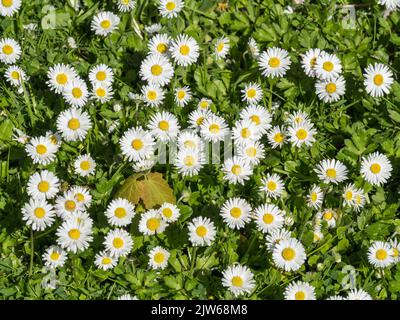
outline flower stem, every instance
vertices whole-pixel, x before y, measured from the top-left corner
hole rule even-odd
[[[31,277],[32,273],[33,266],[34,254],[34,233],[32,229],[31,230],[31,245],[30,262],[29,273],[29,277]]]

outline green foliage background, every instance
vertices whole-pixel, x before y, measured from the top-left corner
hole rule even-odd
[[[160,19],[155,1],[139,0],[133,13],[122,14],[119,30],[106,38],[97,37],[89,30],[92,15],[101,8],[116,12],[116,4],[111,1],[83,0],[81,10],[74,10],[72,1],[23,1],[22,10],[12,18],[0,18],[1,35],[14,38],[22,45],[23,53],[19,64],[31,78],[21,96],[2,79],[0,81],[0,299],[113,299],[125,293],[135,294],[141,299],[224,299],[233,297],[221,286],[221,272],[236,260],[250,267],[256,275],[257,287],[249,299],[282,299],[285,286],[292,280],[303,279],[315,286],[318,299],[344,292],[349,282],[349,269],[356,273],[355,286],[365,288],[375,299],[398,299],[400,292],[400,264],[379,273],[367,263],[366,252],[372,240],[385,240],[400,228],[399,209],[400,171],[400,84],[395,82],[390,95],[378,100],[368,97],[363,89],[362,71],[369,63],[378,62],[390,65],[397,78],[400,67],[400,13],[396,12],[383,19],[383,7],[375,4],[357,9],[356,29],[346,29],[343,13],[334,7],[345,3],[340,1],[307,1],[290,15],[282,13],[291,0],[229,1],[228,10],[218,10],[218,1],[185,0],[185,8],[175,20]],[[235,121],[244,105],[241,101],[240,90],[247,81],[260,81],[264,90],[266,107],[272,101],[281,103],[274,116],[274,123],[282,123],[288,113],[301,109],[309,113],[318,130],[317,141],[311,149],[301,149],[297,153],[288,144],[280,151],[267,149],[267,156],[245,187],[229,186],[224,183],[218,166],[208,165],[197,178],[183,179],[172,167],[159,165],[152,170],[162,173],[172,187],[182,212],[182,218],[159,237],[141,236],[137,229],[137,217],[131,228],[135,243],[133,252],[112,271],[97,270],[93,263],[94,254],[102,248],[103,237],[109,229],[104,214],[106,206],[133,170],[122,160],[117,141],[124,131],[135,124],[145,126],[154,110],[128,99],[128,92],[139,92],[142,85],[138,73],[140,62],[145,57],[148,36],[144,31],[144,26],[161,21],[164,31],[174,36],[184,32],[194,37],[202,49],[198,63],[187,68],[177,67],[168,97],[162,108],[176,113],[183,128],[187,122],[187,114],[195,108],[195,101],[183,109],[174,105],[172,94],[174,86],[189,85],[197,98],[208,97],[214,101],[213,110],[224,116],[231,125]],[[38,169],[25,153],[22,146],[11,139],[12,128],[19,128],[31,136],[42,135],[48,130],[56,131],[55,118],[66,106],[61,97],[51,94],[45,83],[48,66],[61,62],[72,64],[85,79],[90,67],[97,63],[107,63],[116,73],[115,100],[124,105],[122,111],[114,112],[111,104],[90,104],[87,108],[94,124],[84,143],[63,143],[55,162],[49,166],[64,181],[63,188],[73,184],[87,185],[92,189],[93,203],[89,211],[95,222],[95,240],[88,251],[70,257],[65,267],[58,271],[59,284],[56,290],[42,289],[41,282],[45,275],[41,256],[45,248],[55,242],[55,227],[35,235],[32,244],[30,229],[22,223],[20,208],[27,201],[26,184],[29,177]],[[219,215],[219,208],[227,198],[236,195],[243,197],[256,207],[265,200],[258,190],[259,179],[264,172],[276,172],[284,176],[287,193],[279,203],[280,207],[293,213],[293,235],[302,241],[307,251],[308,260],[298,273],[284,273],[274,267],[266,250],[264,236],[251,224],[240,232],[228,230]],[[320,159],[334,156],[351,168],[349,178],[369,192],[367,207],[357,214],[341,207],[340,188],[332,188],[324,207],[340,208],[343,213],[337,227],[326,232],[323,241],[314,244],[311,221],[314,213],[305,206],[305,196],[311,184],[318,181],[313,169]],[[313,47],[335,52],[341,58],[347,83],[345,98],[331,105],[322,103],[316,98],[313,80],[303,76],[298,55]],[[277,46],[290,51],[292,66],[286,77],[272,83],[261,77],[257,64],[248,51],[247,42],[252,35],[262,48]],[[361,156],[379,150],[389,156],[394,169],[390,182],[383,187],[373,188],[358,176]],[[187,238],[186,220],[199,215],[211,217],[218,229],[218,237],[211,247],[193,249]],[[162,244],[172,252],[169,267],[161,272],[147,270],[147,253],[150,245]],[[97,162],[96,175],[87,180],[73,174],[71,161],[82,152],[90,152]],[[232,46],[228,60],[216,63],[212,57],[214,39],[224,35],[228,36]],[[56,29],[43,29],[49,22],[48,11],[44,8],[51,3],[56,9]],[[120,119],[121,125],[113,134],[107,133],[108,121]],[[31,22],[40,24],[37,31],[24,30],[23,25]],[[67,46],[67,37],[74,37],[79,48],[73,50]]]

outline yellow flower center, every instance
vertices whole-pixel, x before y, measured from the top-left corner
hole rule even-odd
[[[327,61],[323,63],[323,66],[322,66],[325,71],[331,72],[333,70],[334,66],[335,65],[331,62],[329,61]]]
[[[267,189],[270,191],[275,191],[277,188],[277,184],[276,182],[271,180],[272,181],[268,181],[267,184]]]
[[[159,76],[163,71],[163,70],[162,66],[158,65],[159,64],[155,64],[151,67],[151,71],[152,75],[157,76]]]
[[[162,54],[166,52],[167,50],[167,45],[164,43],[159,43],[156,48],[158,52]]]
[[[233,165],[231,169],[231,172],[235,175],[240,175],[242,173],[242,169],[240,165]]]
[[[251,121],[252,121],[257,125],[259,125],[261,122],[260,117],[257,115],[253,115],[251,116],[250,117]]]
[[[183,100],[185,98],[186,94],[187,93],[183,90],[179,90],[177,93],[177,97],[179,100]]]
[[[42,180],[44,181],[39,182],[38,187],[38,189],[39,191],[44,193],[48,191],[50,187],[50,186],[49,182]]]
[[[157,218],[151,218],[147,220],[146,225],[149,230],[154,232],[155,231],[159,228],[160,224],[160,220]]]
[[[153,90],[151,90],[147,92],[147,97],[149,100],[154,101],[157,97],[157,92]]]
[[[236,219],[240,217],[242,213],[242,210],[240,208],[236,207],[235,207],[230,210],[230,214],[233,218],[237,218]]]
[[[209,131],[214,134],[217,134],[220,130],[220,126],[216,124],[211,124],[209,127]]]
[[[247,90],[247,97],[249,98],[253,98],[255,97],[257,93],[256,89],[252,88],[251,88]]]
[[[330,168],[326,170],[326,173],[327,177],[328,177],[332,179],[336,178],[337,174],[336,169],[332,168]]]
[[[275,68],[279,67],[281,63],[280,59],[276,57],[272,57],[272,59],[271,57],[268,63],[271,68]]]
[[[333,212],[331,211],[326,211],[324,214],[324,219],[329,221],[330,220],[333,218]]]
[[[251,158],[252,158],[256,157],[257,153],[257,149],[254,147],[248,147],[245,151],[247,156]]]
[[[204,100],[199,103],[201,104],[199,104],[202,109],[205,109],[209,107],[209,103],[206,101]]]
[[[45,145],[41,144],[40,144],[36,146],[36,151],[39,155],[43,155],[47,153],[47,147]]]
[[[13,4],[13,0],[2,0],[2,5],[5,7],[11,7]]]
[[[326,88],[326,91],[330,94],[335,93],[337,89],[337,87],[335,83],[328,83],[325,88]]]
[[[388,254],[387,254],[386,250],[382,249],[378,249],[376,252],[376,257],[378,260],[382,260],[381,261],[386,259]]]
[[[99,81],[104,81],[106,78],[106,73],[103,71],[98,71],[96,74],[96,79]]]
[[[246,139],[250,137],[251,133],[251,132],[248,128],[244,128],[241,130],[241,134],[242,138],[245,138]]]
[[[397,248],[393,248],[393,257],[398,257],[399,255],[399,250]]]
[[[102,260],[102,264],[104,265],[108,265],[112,263],[112,260],[108,257],[104,257]]]
[[[76,207],[76,203],[72,200],[68,200],[64,202],[66,203],[65,204],[64,206],[66,210],[71,212],[75,210]]]
[[[196,147],[196,143],[194,141],[190,140],[186,140],[184,143],[184,146],[187,148],[194,148]]]
[[[164,130],[162,131],[167,131],[169,128],[170,127],[168,121],[167,121],[164,120],[160,121],[158,125],[159,129]]]
[[[266,224],[270,224],[274,221],[274,217],[273,215],[269,213],[265,213],[263,216],[263,222]]]
[[[348,202],[349,201],[353,199],[353,192],[350,190],[348,190],[345,194],[345,198]]]
[[[56,82],[61,85],[65,85],[67,83],[68,79],[67,75],[63,73],[61,73],[56,76]]]
[[[38,218],[40,219],[44,217],[46,213],[46,212],[43,208],[39,207],[40,208],[36,208],[34,211],[34,215]]]
[[[127,214],[127,212],[125,208],[119,207],[115,209],[114,214],[117,218],[121,219],[125,217]]]
[[[232,285],[236,287],[242,287],[244,283],[243,279],[239,276],[234,276],[231,281]]]
[[[316,63],[317,57],[313,57],[310,61],[310,66],[313,67],[317,64]]]
[[[316,192],[312,192],[310,197],[312,202],[316,202],[318,197],[317,193]]]
[[[190,53],[190,47],[186,45],[182,45],[180,48],[180,52],[181,54],[186,56],[187,55]]]
[[[54,261],[57,261],[59,259],[60,255],[58,252],[53,251],[50,256],[50,259]]]
[[[374,163],[370,166],[370,170],[373,174],[377,174],[380,173],[381,169],[381,168],[380,164],[376,163]]]
[[[107,29],[111,26],[111,24],[110,20],[103,20],[100,24],[102,28]]]
[[[219,52],[223,51],[223,50],[225,46],[226,45],[222,42],[220,42],[217,46],[217,52]]]
[[[142,140],[138,139],[134,139],[131,144],[131,145],[134,150],[138,151],[142,149],[144,144],[143,144]]]
[[[105,97],[107,92],[106,91],[104,88],[100,88],[96,89],[96,95],[101,98]]]
[[[115,239],[114,237],[113,243],[113,247],[119,249],[123,247],[124,245],[124,240],[122,238],[116,237]]]
[[[378,86],[381,86],[383,84],[384,80],[383,76],[380,74],[376,74],[373,79],[374,84]]]
[[[184,159],[184,161],[183,161],[186,166],[190,167],[194,165],[195,164],[195,160],[193,156],[189,155],[187,155]]]
[[[173,213],[173,211],[169,208],[164,208],[162,211],[162,213],[165,217],[170,218],[172,217]]]
[[[14,71],[11,73],[11,77],[16,80],[19,80],[20,78],[20,73],[18,71]]]
[[[283,142],[284,138],[284,137],[281,133],[277,133],[273,136],[275,137],[273,138],[276,143],[278,143],[278,144]]]
[[[313,241],[319,241],[320,240],[320,236],[316,233],[314,231]]]
[[[74,240],[78,240],[79,239],[81,234],[79,230],[77,229],[72,229],[68,232],[68,236],[72,239]]]
[[[87,171],[89,170],[91,166],[89,161],[85,160],[83,161],[81,161],[80,166],[80,167],[83,171]]]
[[[72,93],[73,97],[77,99],[81,98],[83,94],[82,91],[79,87],[76,87],[72,89]]]
[[[303,291],[299,291],[297,292],[296,292],[295,296],[295,300],[305,300],[305,293]]]
[[[9,45],[4,45],[2,49],[3,53],[7,55],[9,55],[13,53],[14,51],[13,47]]]
[[[299,140],[305,140],[307,138],[308,134],[308,132],[304,129],[299,129],[298,131],[297,129],[296,136]]]
[[[172,2],[167,2],[165,6],[168,11],[170,11],[174,10],[176,6],[175,2],[170,1]]]
[[[157,252],[154,256],[154,262],[158,264],[159,264],[163,263],[165,259],[165,255],[161,252]]]
[[[73,118],[68,121],[68,128],[72,130],[76,130],[80,128],[80,123],[79,119],[75,118]]]
[[[196,229],[196,234],[200,237],[205,237],[208,231],[206,227],[202,226],[198,226]]]
[[[199,127],[201,125],[204,120],[204,117],[200,116],[196,121],[196,123]]]
[[[291,249],[293,248],[288,247],[288,248],[283,249],[281,254],[284,260],[289,261],[293,260],[295,258],[296,254],[295,250]]]
[[[81,193],[76,193],[75,195],[75,199],[79,202],[83,202],[85,199],[84,195]]]

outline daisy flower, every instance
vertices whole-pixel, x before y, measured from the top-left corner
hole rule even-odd
[[[338,217],[336,211],[330,208],[326,209],[322,212],[318,212],[316,217],[317,223],[318,226],[320,223],[320,221],[325,221],[327,224],[329,229],[330,228],[336,227],[336,221]]]
[[[100,84],[96,84],[93,88],[91,94],[94,100],[99,102],[101,103],[105,103],[109,101],[113,98],[113,90],[111,86],[109,85]]]
[[[202,124],[203,124],[204,120],[209,118],[214,115],[210,110],[204,109],[193,110],[189,115],[189,120],[190,128],[196,129],[200,129]]]
[[[55,174],[47,170],[42,170],[41,172],[37,172],[32,175],[29,179],[27,186],[27,192],[29,196],[35,199],[42,198],[48,199],[52,199],[58,193],[60,184],[59,180]]]
[[[113,83],[114,77],[114,73],[112,69],[108,66],[104,64],[100,64],[92,67],[89,71],[89,79],[92,84],[97,85],[97,84],[104,85],[110,85]]]
[[[326,103],[330,103],[335,102],[341,99],[341,98],[345,93],[345,79],[341,76],[334,78],[330,78],[330,80],[321,80],[317,81],[315,85],[316,89],[316,93],[319,99]]]
[[[74,194],[71,190],[69,190],[56,198],[55,206],[56,212],[58,216],[65,220],[66,219],[72,215],[73,213],[80,212],[85,210],[84,204],[76,199],[75,195]]]
[[[47,202],[46,199],[40,197],[39,199],[31,198],[24,206],[21,211],[23,216],[22,219],[27,222],[25,223],[33,228],[31,230],[43,231],[54,223],[55,212],[52,205]]]
[[[272,204],[265,204],[258,207],[254,210],[254,219],[258,229],[259,230],[264,233],[270,233],[277,230],[282,228],[284,223],[284,217],[282,212],[276,205]]]
[[[284,296],[285,300],[316,300],[315,293],[315,288],[309,284],[305,282],[299,281],[298,281],[290,283],[285,289]]]
[[[185,131],[187,130],[180,132],[178,136],[178,146],[179,150],[186,149],[194,149],[200,151],[202,150],[204,146],[203,142],[200,137],[199,137],[195,131]]]
[[[400,242],[396,239],[391,239],[389,242],[392,252],[393,262],[396,263],[400,262]]]
[[[199,50],[199,46],[194,38],[184,34],[182,34],[172,41],[171,49],[171,55],[178,65],[185,67],[195,63],[200,55]]]
[[[141,91],[143,98],[144,101],[147,106],[154,107],[158,107],[164,100],[164,96],[165,98],[164,92],[161,88],[161,87],[157,85],[149,84],[150,85],[143,86]]]
[[[251,37],[248,42],[248,47],[250,52],[253,57],[254,58],[258,58],[260,53],[260,52],[259,48],[255,40]]]
[[[373,152],[375,153],[370,154],[362,159],[361,168],[360,172],[363,178],[368,182],[373,185],[379,186],[387,182],[391,175],[392,170],[392,166],[389,160],[385,155],[378,152]]]
[[[250,294],[255,287],[256,283],[254,279],[254,275],[248,267],[238,264],[230,266],[222,273],[223,278],[222,279],[222,285],[228,289],[235,297],[239,296],[243,294]]]
[[[174,96],[175,103],[180,107],[183,107],[189,103],[192,97],[192,95],[189,87],[187,86],[184,87],[175,89]]]
[[[18,12],[21,6],[22,1],[20,0],[3,0],[1,1],[0,2],[0,15],[7,17],[11,17],[12,16],[17,12]]]
[[[74,162],[74,167],[75,173],[83,177],[85,177],[94,174],[96,166],[96,164],[94,160],[90,155],[91,154],[87,154],[85,155],[80,155]]]
[[[27,77],[25,72],[19,67],[12,65],[13,66],[9,66],[5,72],[5,77],[8,82],[12,85],[16,87],[20,87],[22,84],[22,82],[26,82],[29,78]]]
[[[161,28],[162,30],[162,25],[159,23],[155,23],[147,26],[145,26],[145,32],[149,34],[152,34],[160,32]]]
[[[392,83],[394,82],[393,77],[393,72],[385,65],[378,63],[373,64],[375,65],[369,65],[366,69],[364,75],[365,78],[364,83],[367,92],[373,97],[381,97],[389,93]],[[400,1],[399,4],[400,7]]]
[[[229,129],[224,119],[223,118],[213,114],[208,117],[204,118],[200,127],[200,132],[203,138],[207,141],[216,142],[224,140],[225,136],[229,133]]]
[[[333,79],[337,79],[342,71],[342,67],[341,63],[339,59],[336,55],[327,53],[322,51],[317,58],[315,62],[315,76],[321,80],[325,80],[329,81]]]
[[[251,120],[254,125],[255,123],[255,125],[257,129],[260,134],[264,134],[271,126],[272,117],[271,116],[267,109],[261,106],[250,105],[250,106],[245,107],[247,108],[241,110],[240,114],[240,118],[244,120]]]
[[[63,248],[73,253],[80,251],[86,250],[93,239],[92,234],[92,230],[86,225],[77,222],[71,219],[67,219],[67,220],[63,222],[57,230],[56,234],[58,238],[57,243]]]
[[[387,10],[392,11],[396,10],[396,9],[400,8],[400,1],[398,0],[378,0],[378,3],[385,6]]]
[[[67,254],[62,248],[53,245],[46,249],[46,250],[42,256],[43,261],[44,259],[45,266],[49,269],[54,269],[60,267],[62,267],[65,263],[67,258]]]
[[[347,179],[347,173],[348,171],[345,165],[341,162],[337,160],[333,159],[325,159],[320,162],[315,170],[321,180],[326,183],[332,183],[337,184]]]
[[[135,172],[142,172],[151,170],[152,167],[156,164],[156,160],[151,158],[149,159],[140,160],[132,164],[132,167]]]
[[[35,164],[47,165],[54,161],[56,157],[56,152],[58,151],[58,147],[56,145],[52,144],[50,139],[41,135],[40,137],[34,137],[30,139],[29,143],[26,144],[25,149],[27,153],[32,159]]]
[[[159,246],[157,246],[150,251],[148,255],[149,259],[149,263],[148,264],[150,268],[155,269],[161,269],[161,270],[166,268],[168,264],[168,261],[170,254],[168,251],[163,248]]]
[[[266,235],[267,248],[269,252],[273,252],[274,248],[278,244],[282,241],[291,239],[291,233],[287,230],[283,228],[279,228],[281,229],[276,229],[272,231]]]
[[[272,257],[274,262],[276,266],[288,272],[292,271],[296,271],[301,268],[304,263],[306,259],[306,255],[305,250],[302,244],[296,239],[292,238],[288,240],[282,240],[275,246]]]
[[[310,122],[301,122],[303,123],[293,125],[288,128],[288,133],[289,139],[293,146],[300,147],[304,144],[304,145],[308,146],[312,146],[312,145],[316,140],[314,136],[317,132],[314,128],[312,123]]]
[[[249,162],[242,158],[235,156],[226,160],[225,159],[222,169],[225,175],[224,175],[223,179],[228,181],[229,183],[236,184],[244,184],[247,179],[248,181],[253,172]]]
[[[239,156],[250,163],[250,165],[255,165],[259,164],[262,159],[264,159],[265,155],[265,151],[264,147],[260,142],[256,141],[254,142],[248,142],[239,147],[238,154]]]
[[[386,242],[380,241],[374,241],[370,247],[368,251],[368,260],[371,264],[372,265],[377,268],[383,268],[387,267],[393,263],[394,262],[393,255],[394,253],[392,248],[390,244]]]
[[[307,205],[312,208],[317,209],[321,208],[324,197],[324,195],[321,188],[317,185],[313,185],[309,192],[309,193],[307,196]]]
[[[223,205],[220,211],[220,215],[221,215],[224,221],[228,226],[229,228],[234,229],[240,229],[244,227],[246,223],[250,222],[251,210],[251,206],[243,199],[235,197],[227,200]]]
[[[71,213],[64,219],[67,220],[73,221],[81,225],[81,227],[85,228],[92,229],[93,225],[93,220],[86,211],[76,211]]]
[[[216,234],[216,230],[213,222],[209,218],[201,217],[195,217],[188,225],[189,235],[189,239],[193,246],[209,246],[215,239]]]
[[[355,202],[355,197],[357,190],[357,188],[353,185],[355,184],[347,184],[344,188],[342,195],[343,201],[344,199],[343,203],[344,205],[353,206],[354,200]]]
[[[180,131],[180,127],[176,116],[166,111],[162,111],[155,114],[153,114],[148,125],[148,128],[156,139],[162,141],[170,141],[175,140],[177,136],[179,131]]]
[[[52,143],[58,147],[60,147],[62,143],[62,138],[60,134],[56,132],[51,131],[47,131],[46,133],[46,137],[50,139],[51,143]]]
[[[86,83],[81,79],[77,78],[73,79],[67,83],[62,93],[64,98],[67,102],[69,104],[75,107],[84,107],[87,102],[89,94],[88,91]]]
[[[183,9],[184,5],[184,1],[182,0],[160,0],[158,9],[162,17],[165,17],[169,19],[177,17],[180,11]]]
[[[122,198],[118,198],[111,201],[106,210],[105,214],[110,225],[120,227],[129,225],[132,221],[133,217],[135,216],[134,205],[127,200]]]
[[[191,148],[186,149],[181,149],[178,153],[176,157],[175,163],[174,163],[177,168],[179,173],[185,176],[192,176],[197,175],[205,163],[204,154],[199,150]]]
[[[66,87],[70,82],[78,77],[76,70],[71,66],[63,64],[57,64],[52,67],[50,67],[47,73],[48,81],[46,82],[50,88],[52,90],[56,93],[62,93]]]
[[[152,209],[142,214],[139,223],[139,230],[142,234],[147,235],[152,235],[162,233],[165,229],[167,225],[158,210],[154,210]]]
[[[174,74],[174,69],[168,58],[162,55],[158,54],[153,54],[148,56],[143,60],[141,64],[139,73],[142,80],[147,81],[151,84],[155,84],[160,86],[164,86],[169,84]]]
[[[263,93],[261,87],[258,83],[254,83],[250,82],[251,83],[246,84],[244,89],[241,90],[242,96],[242,101],[244,101],[251,105],[255,105],[262,99],[263,95]]]
[[[92,124],[91,120],[87,112],[74,107],[72,107],[64,111],[58,116],[57,121],[57,129],[66,141],[82,141],[86,138],[87,133],[91,128]]]
[[[208,109],[211,105],[212,104],[212,100],[211,99],[203,98],[199,100],[198,105],[197,105],[199,109],[203,109],[204,110]]]
[[[150,40],[148,46],[148,48],[151,54],[167,55],[168,53],[169,48],[171,40],[170,36],[167,34],[160,34],[153,36]]]
[[[116,29],[117,29],[120,22],[120,18],[116,15],[111,12],[107,11],[103,11],[98,13],[93,17],[91,24],[91,30],[95,32],[96,35],[104,36],[104,37],[110,34]]]
[[[160,214],[162,219],[169,223],[177,221],[180,216],[180,212],[179,208],[175,205],[171,203],[165,202],[159,209]]]
[[[278,126],[274,126],[268,131],[267,136],[268,141],[271,147],[271,148],[275,149],[279,147],[282,147],[283,145],[286,141],[286,132],[282,127]]]
[[[19,44],[13,39],[9,38],[4,38],[0,39],[0,60],[2,63],[9,64],[14,64],[20,58],[21,54],[21,48]],[[0,10],[1,8],[1,1],[0,3]]]
[[[266,178],[262,178],[261,182],[263,185],[260,189],[265,192],[266,192],[267,196],[271,197],[274,199],[281,197],[281,196],[285,189],[284,184],[281,178],[276,174],[268,174]]]
[[[222,37],[218,39],[215,45],[215,50],[214,48],[216,58],[218,59],[222,59],[225,58],[228,53],[229,53],[230,47],[229,39],[226,37]]]
[[[151,133],[147,131],[140,127],[133,127],[124,133],[122,137],[119,142],[121,149],[123,155],[127,157],[129,161],[136,161],[145,159],[149,157],[154,154],[154,147],[155,143]]]
[[[235,126],[232,131],[233,135],[233,138],[236,144],[241,145],[245,144],[246,143],[259,140],[261,136],[260,132],[257,130],[257,126],[250,120],[240,120],[235,123]]]
[[[258,60],[259,67],[263,76],[272,78],[285,76],[286,73],[290,66],[291,62],[287,51],[283,49],[274,47],[272,48],[268,48],[266,52],[263,52],[259,55]]]
[[[95,262],[94,262],[98,269],[107,270],[114,268],[116,266],[118,259],[112,256],[108,251],[104,250],[96,254],[95,258]]]
[[[371,296],[365,291],[362,289],[353,289],[349,291],[348,295],[347,300],[373,300]]]
[[[314,48],[316,49],[309,49],[305,54],[301,55],[301,64],[303,69],[307,76],[311,77],[315,77],[316,76],[315,71],[316,61],[320,54],[321,54],[321,50],[318,48]]]
[[[112,256],[116,258],[123,256],[127,256],[132,249],[133,245],[133,241],[129,233],[122,229],[113,229],[115,230],[110,230],[107,234],[103,243],[107,251]]]
[[[118,0],[118,10],[123,13],[131,11],[135,8],[136,4],[136,1],[132,0]]]
[[[324,238],[324,236],[320,228],[320,226],[318,226],[313,229],[313,242],[316,243],[320,241]]]
[[[356,189],[354,196],[354,200],[352,204],[352,205],[357,212],[364,207],[364,206],[366,202],[366,198],[363,190],[361,189]]]
[[[306,112],[302,111],[294,111],[296,112],[291,113],[287,119],[286,121],[289,126],[295,126],[305,122],[311,122],[310,118],[309,120],[309,116]]]
[[[79,186],[75,186],[70,189],[70,190],[77,202],[78,202],[84,205],[84,207],[89,208],[92,200],[92,196],[90,194],[90,190],[86,187]]]

